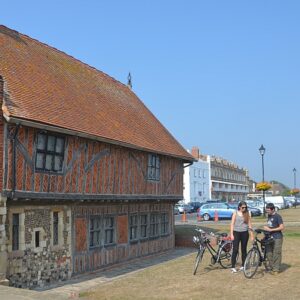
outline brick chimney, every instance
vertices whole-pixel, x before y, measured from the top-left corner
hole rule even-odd
[[[199,159],[200,154],[199,147],[195,146],[193,146],[191,152],[192,155],[197,159]]]

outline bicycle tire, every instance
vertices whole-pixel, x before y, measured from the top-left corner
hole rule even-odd
[[[227,269],[231,267],[232,263],[231,259],[232,257],[233,246],[232,242],[226,242],[226,243],[222,245],[221,250],[220,248],[219,262],[222,267],[222,268]],[[228,246],[230,246],[230,249],[228,249]]]
[[[194,268],[193,275],[195,275],[197,271],[199,265],[202,259],[204,253],[204,249],[199,249],[196,257]]]
[[[256,248],[252,248],[248,253],[245,260],[244,267],[244,274],[246,278],[252,278],[255,274],[256,273],[260,263],[260,256],[259,252]]]

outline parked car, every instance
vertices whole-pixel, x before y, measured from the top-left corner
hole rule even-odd
[[[269,197],[265,197],[265,202],[268,203],[273,203],[275,207],[275,211],[279,211],[277,210],[282,209],[284,208],[284,199],[288,200],[293,201],[291,198],[295,199],[293,198],[295,197],[291,197],[275,196],[267,196]]]
[[[264,205],[262,201],[258,200],[246,200],[247,206],[256,208],[260,210],[260,211],[262,215],[264,211],[263,207],[264,209]]]
[[[174,209],[174,215],[176,215],[180,213],[178,208],[175,204]]]
[[[177,207],[179,211],[180,214],[185,213],[183,212],[188,213],[192,213],[193,208],[190,205],[186,204],[176,204],[175,207]]]
[[[293,207],[294,203],[292,201],[285,199],[284,200],[284,208],[288,208]]]
[[[227,203],[219,202],[217,203],[208,203],[201,206],[200,211],[200,215],[203,219],[203,220],[207,221],[214,218],[215,216],[215,212],[219,213],[218,214],[218,218],[224,218],[231,219],[232,215],[235,210],[235,209],[230,208],[228,204]]]
[[[190,202],[188,203],[192,208],[192,212],[197,212],[200,207],[204,204],[206,203],[200,202]]]
[[[207,203],[214,203],[225,202],[225,200],[217,199],[210,199],[205,202]]]
[[[253,216],[258,216],[262,215],[262,211],[260,209],[250,206],[247,204],[248,209],[250,212],[252,217]],[[229,203],[228,205],[232,208],[236,210],[238,209],[238,203]]]

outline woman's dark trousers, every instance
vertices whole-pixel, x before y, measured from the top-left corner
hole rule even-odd
[[[232,268],[235,268],[236,262],[236,258],[238,253],[239,247],[240,242],[241,244],[242,261],[242,265],[243,267],[246,258],[247,252],[247,245],[249,238],[249,233],[248,231],[240,232],[235,231],[233,232],[234,238],[233,244],[232,263]]]

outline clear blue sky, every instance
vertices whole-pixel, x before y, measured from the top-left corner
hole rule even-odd
[[[265,159],[265,180],[278,180],[291,187],[294,183],[293,168],[297,169],[297,184],[299,188],[300,172],[299,150],[300,146],[299,131],[300,91],[300,1],[253,0],[249,1],[154,0],[148,1],[81,0],[22,1],[11,0],[0,2],[0,23],[63,51],[125,83],[129,70],[132,74],[133,90],[184,147],[189,149],[194,145],[198,145],[202,153],[220,156],[248,169],[251,177],[256,181],[261,181],[261,157],[258,150],[262,142],[266,148]]]

